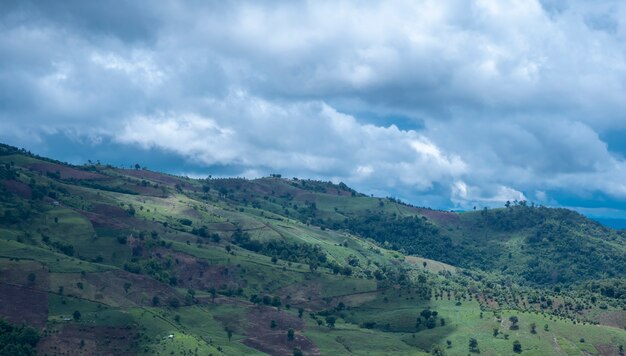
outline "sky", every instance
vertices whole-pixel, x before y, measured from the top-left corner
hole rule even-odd
[[[462,210],[503,205],[506,200],[527,200],[541,205],[571,207],[592,217],[626,219],[626,3],[618,1],[510,1],[506,0],[430,1],[107,1],[5,1],[0,2],[0,141],[78,165],[90,160],[122,166],[138,163],[149,168],[193,177],[220,176],[262,177],[269,174],[343,182],[366,194],[396,197],[419,206]]]

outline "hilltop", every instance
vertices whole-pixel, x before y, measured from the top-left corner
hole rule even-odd
[[[515,202],[504,208],[458,213],[413,206],[394,199],[366,196],[343,184],[274,176],[256,179],[189,179],[140,168],[124,169],[102,164],[70,165],[5,145],[0,145],[0,315],[16,328],[22,321],[33,328],[11,331],[38,337],[16,338],[7,347],[19,347],[25,355],[33,349],[42,354],[274,354],[466,354],[470,351],[490,355],[511,353],[514,349],[525,354],[618,354],[626,341],[626,243],[625,233],[603,226],[575,212]]]

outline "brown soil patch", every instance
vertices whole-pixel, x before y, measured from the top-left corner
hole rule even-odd
[[[152,300],[154,296],[158,296],[160,300],[164,301],[170,298],[182,298],[178,292],[170,286],[153,279],[147,276],[130,273],[122,270],[113,270],[111,271],[92,273],[85,274],[86,281],[95,287],[96,294],[105,295],[108,300],[102,300],[100,301],[122,306],[128,306],[141,305],[148,306],[152,305]],[[130,283],[131,285],[127,293],[124,289],[124,283]],[[94,294],[93,299],[99,299]]]
[[[25,323],[41,329],[45,326],[48,314],[48,294],[33,288],[8,284],[4,283],[0,283],[0,315],[4,317],[11,322],[16,324]]]
[[[212,288],[219,289],[236,289],[245,287],[245,284],[239,278],[239,268],[234,266],[214,265],[196,257],[180,253],[170,253],[166,250],[159,250],[154,252],[152,256],[164,261],[169,255],[173,258],[175,262],[173,266],[181,286],[201,290],[208,290]]]
[[[137,193],[140,195],[146,196],[163,197],[167,197],[168,195],[169,194],[165,193],[160,189],[158,189],[152,186],[130,185],[125,185],[124,188]]]
[[[593,346],[595,347],[598,352],[599,356],[612,356],[617,355],[619,354],[619,350],[617,346],[612,345],[608,345],[594,344]]]
[[[12,284],[23,285],[44,290],[47,290],[49,283],[49,269],[44,265],[35,261],[22,260],[20,261],[10,261],[4,262],[0,271],[0,282]],[[35,274],[35,281],[31,283],[28,279],[30,273]]]
[[[248,325],[246,329],[247,338],[242,342],[246,345],[267,353],[271,355],[293,355],[294,348],[297,347],[301,349],[305,355],[321,355],[319,350],[312,341],[302,334],[305,325],[301,319],[289,313],[273,308],[261,306],[257,306],[250,309],[247,315]],[[289,329],[295,330],[295,338],[291,341],[288,340],[287,333]],[[274,328],[270,327],[272,320],[278,325]]]
[[[351,196],[352,194],[350,191],[342,190],[334,188],[332,188],[328,187],[330,188],[325,188],[325,194],[341,196]]]
[[[57,328],[51,327],[39,343],[37,348],[38,354],[43,355],[127,355],[136,353],[136,341],[138,338],[138,332],[130,327],[122,328],[118,327],[92,326],[70,323],[72,324],[60,325]]]
[[[94,204],[92,207],[90,212],[82,211],[77,211],[84,216],[96,227],[100,227],[123,228],[131,225],[130,220],[133,218],[129,216],[127,211],[116,205],[102,204]]]
[[[600,324],[614,327],[622,329],[622,328],[626,328],[626,311],[620,310],[615,310],[611,311],[607,311],[600,313],[596,316],[591,319],[599,322]]]
[[[177,184],[184,184],[181,180],[175,177],[160,173],[147,170],[121,170],[123,174],[129,175],[137,178],[149,180],[163,184],[173,186]]]
[[[492,309],[496,309],[500,307],[499,306],[497,302],[495,300],[486,298],[483,293],[480,293],[478,297],[478,301],[480,304],[485,305],[490,308]],[[444,298],[446,297],[444,294]]]
[[[235,231],[237,230],[237,226],[229,222],[215,222],[213,223],[208,223],[206,224],[209,229],[213,231]]]
[[[118,206],[114,205],[104,204],[94,204],[91,209],[91,211],[97,214],[104,215],[108,217],[117,218],[126,218],[129,216],[127,211]]]
[[[8,191],[21,197],[27,199],[31,199],[32,195],[32,189],[27,185],[21,182],[13,180],[1,180],[2,183]]]
[[[304,307],[313,310],[321,310],[327,308],[329,304],[322,300],[321,291],[321,285],[317,282],[305,282],[293,284],[285,287],[277,291],[277,295],[281,296],[281,299],[286,300],[288,296],[290,297],[289,302],[293,307]]]
[[[352,306],[356,306],[374,300],[382,290],[376,290],[350,293],[327,298],[322,297],[321,292],[321,285],[317,282],[304,282],[290,285],[279,290],[276,294],[280,296],[282,300],[287,300],[289,296],[289,303],[294,307],[303,307],[310,310],[317,311],[323,310],[342,302],[347,305]]]
[[[187,216],[188,216],[194,219],[202,219],[203,217],[201,214],[201,213],[194,209],[185,209],[183,213]]]
[[[106,216],[92,213],[83,211],[77,211],[81,214],[87,218],[91,222],[94,227],[107,227],[116,229],[120,229],[130,226],[121,219],[116,219],[110,218]]]
[[[347,305],[352,306],[357,306],[374,300],[378,297],[379,291],[371,291],[367,292],[360,292],[348,295],[335,297],[331,302],[331,306],[342,302]]]
[[[62,165],[51,163],[34,163],[24,166],[27,168],[44,174],[49,173],[59,173],[61,179],[68,179],[91,180],[97,180],[109,178],[107,176],[97,173],[89,172],[76,169],[72,168]]]

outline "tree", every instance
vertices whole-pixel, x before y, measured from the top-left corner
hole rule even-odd
[[[493,331],[493,336],[496,337],[497,337],[499,333],[499,329],[498,328],[494,328]]]
[[[522,351],[522,347],[520,342],[516,340],[516,341],[513,342],[513,351],[516,353],[521,353]]]
[[[81,313],[77,310],[73,312],[73,316],[74,320],[80,320],[81,316]]]
[[[279,259],[275,256],[274,255],[271,259],[271,262],[274,264],[276,264],[278,260]]]
[[[332,316],[327,316],[325,319],[326,323],[329,328],[334,328],[336,320],[336,317]]]
[[[279,296],[274,296],[272,299],[272,306],[277,307],[279,307],[281,305],[281,301]]]
[[[128,282],[124,283],[124,286],[123,286],[126,293],[128,293],[128,290],[131,288],[132,284]]]
[[[180,302],[177,298],[173,297],[168,299],[168,305],[173,308],[178,308],[180,306]]]
[[[27,278],[28,282],[32,284],[33,283],[34,283],[36,279],[36,275],[35,274],[31,272],[32,273],[29,273]]]
[[[303,308],[299,308],[298,311],[298,317],[301,318],[302,318],[304,310]]]
[[[478,343],[476,339],[474,338],[470,338],[469,341],[469,348],[470,352],[474,352],[478,351]]]
[[[211,300],[213,304],[216,297],[217,292],[215,288],[213,287],[212,286],[209,290],[210,296],[211,294]]]
[[[450,340],[446,340],[447,347],[450,348],[452,347],[452,341]]]
[[[511,323],[510,328],[512,330],[516,330],[520,327],[517,324],[519,320],[517,316],[511,316],[509,319]]]
[[[294,330],[290,328],[287,333],[287,337],[289,341],[293,341],[294,339]]]
[[[275,320],[271,320],[271,321],[270,325],[271,329],[275,329],[277,326],[277,324]]]
[[[530,328],[531,328],[530,332],[533,334],[536,334],[537,333],[536,328],[536,323],[532,322],[534,323],[531,323]]]
[[[226,328],[225,326],[225,330],[227,333],[228,340],[231,341],[233,335],[233,331],[227,326]]]
[[[160,303],[160,298],[158,296],[154,296],[152,299],[152,305],[154,306],[158,306]]]
[[[301,350],[297,347],[295,348],[294,348],[293,352],[293,356],[303,356],[303,354]]]
[[[195,295],[196,293],[194,289],[189,288],[185,297],[185,300],[187,305],[191,305],[196,303]]]

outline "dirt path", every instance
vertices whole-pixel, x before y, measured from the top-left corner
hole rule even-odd
[[[555,349],[558,353],[562,352],[562,351],[558,342],[557,338],[555,337],[553,337],[553,340],[555,345]]]

